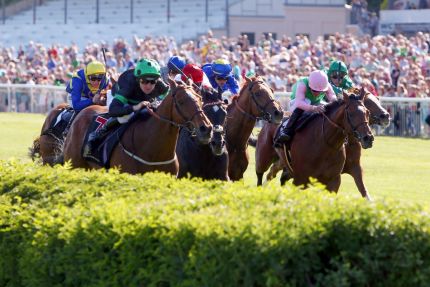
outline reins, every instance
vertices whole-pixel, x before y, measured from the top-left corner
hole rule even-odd
[[[160,115],[149,107],[146,107],[149,114],[155,118],[161,121],[166,122],[178,128],[182,127],[188,129],[192,134],[192,131],[188,128],[187,124],[192,122],[192,121],[197,114],[203,113],[203,109],[198,109],[193,115],[190,119],[187,119],[181,110],[177,102],[175,97],[176,93],[176,90],[172,93],[173,103],[176,109],[185,122],[184,124],[181,124],[166,118]],[[133,159],[143,164],[148,165],[165,165],[173,163],[177,160],[176,151],[173,158],[169,160],[163,161],[154,161],[156,162],[147,161],[141,158],[134,153],[126,149],[119,138],[118,139],[119,145],[125,153]],[[135,129],[133,129],[132,136],[132,144],[134,148],[134,140]]]

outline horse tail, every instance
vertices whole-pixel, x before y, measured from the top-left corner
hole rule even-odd
[[[256,147],[257,141],[258,139],[255,137],[251,136],[250,138],[249,136],[248,143],[249,145],[253,147]]]
[[[40,136],[33,141],[33,143],[31,147],[29,147],[29,151],[28,154],[32,161],[35,161],[36,159],[40,159],[41,155],[40,154]]]

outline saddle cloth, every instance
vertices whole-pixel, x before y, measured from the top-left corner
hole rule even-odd
[[[151,116],[145,109],[138,113],[133,116],[128,122],[112,128],[107,136],[106,136],[100,141],[95,143],[94,149],[91,155],[84,158],[106,168],[110,168],[110,161],[111,155],[113,150],[119,142],[122,136],[126,130],[132,123],[138,119],[141,120],[145,120]],[[82,147],[81,153],[83,156],[83,150],[87,143],[88,139],[90,133],[99,129],[105,124],[110,117],[108,113],[105,113],[94,116],[89,128],[86,133],[83,146]]]

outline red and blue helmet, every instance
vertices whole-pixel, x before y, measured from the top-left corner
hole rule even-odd
[[[167,65],[169,70],[169,71],[173,71],[177,73],[180,73],[186,64],[186,62],[184,58],[177,56],[174,56],[170,57]]]
[[[215,75],[221,77],[226,78],[229,76],[230,76],[232,69],[231,65],[227,60],[223,59],[216,59],[211,65],[212,70]]]

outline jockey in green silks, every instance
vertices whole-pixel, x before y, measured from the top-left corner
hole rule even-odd
[[[348,90],[349,88],[353,87],[353,83],[349,76],[348,75],[348,71],[347,67],[345,63],[341,61],[333,61],[330,65],[327,74],[329,81],[334,91],[337,96],[341,95],[344,90]]]

